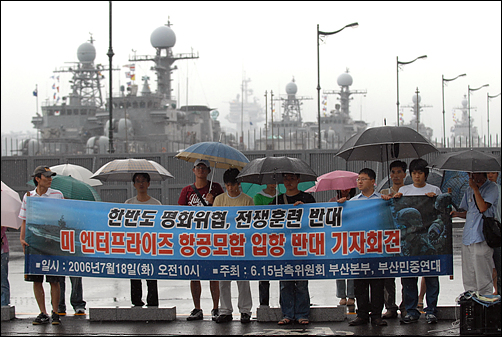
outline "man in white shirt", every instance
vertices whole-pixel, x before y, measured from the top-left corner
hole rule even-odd
[[[64,199],[63,195],[60,191],[50,188],[52,181],[52,177],[57,174],[51,171],[49,167],[43,166],[38,166],[35,170],[32,176],[36,187],[33,191],[28,192],[24,195],[21,209],[19,215],[22,220],[20,235],[20,241],[24,251],[29,244],[25,241],[26,233],[26,205],[27,197],[39,197],[57,199]],[[33,282],[33,291],[38,305],[41,312],[33,322],[34,325],[47,324],[50,322],[50,318],[46,311],[45,298],[45,294],[43,286],[43,275],[31,275],[25,275],[25,281]],[[52,325],[60,325],[60,318],[58,313],[58,309],[60,293],[59,276],[46,275],[46,282],[50,282],[51,293],[52,315]]]
[[[428,163],[423,159],[416,159],[410,162],[409,171],[414,184],[404,186],[399,189],[399,192],[394,195],[394,198],[399,198],[403,196],[424,196],[433,197],[442,193],[439,187],[426,183],[429,172]],[[417,307],[419,299],[417,281],[418,277],[402,277],[401,282],[403,287],[405,307],[407,313],[405,317],[400,320],[405,324],[418,322],[421,314]],[[432,324],[437,323],[437,304],[439,292],[439,279],[436,275],[432,277],[425,277],[426,289],[426,298],[427,306],[424,310],[426,314],[427,323]]]
[[[148,195],[148,189],[150,185],[150,175],[147,173],[135,173],[132,178],[133,184],[137,192],[137,195],[125,201],[125,204],[157,205],[161,205],[160,201]],[[130,279],[131,289],[131,300],[134,307],[141,307],[145,304],[142,300],[142,283],[141,279]],[[148,291],[146,299],[148,307],[158,307],[159,303],[158,296],[158,291],[157,280],[148,280],[146,282]]]
[[[371,320],[371,324],[377,326],[386,326],[387,322],[381,319],[381,315],[384,304],[384,278],[366,278],[362,279],[355,279],[354,283],[357,306],[357,318],[349,322],[349,325],[356,326],[366,324]],[[375,184],[376,174],[372,169],[364,168],[359,173],[357,180],[357,186],[361,192],[347,202],[354,202],[360,200],[381,199],[381,194],[375,191]],[[340,198],[337,203],[343,203],[345,198]]]

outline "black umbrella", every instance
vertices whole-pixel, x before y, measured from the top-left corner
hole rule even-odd
[[[383,126],[366,129],[360,133],[353,136],[342,146],[336,155],[348,161],[376,161],[381,162],[398,159],[413,158],[419,158],[429,153],[438,151],[426,138],[414,130],[408,127]]]
[[[300,175],[300,182],[315,181],[317,177],[317,175],[306,162],[298,158],[282,157],[266,157],[264,158],[254,159],[244,167],[237,177],[238,182],[247,182],[257,184],[278,184],[283,183],[283,174],[287,173]]]
[[[449,153],[439,155],[438,157],[429,164],[429,167],[445,170],[454,171],[473,172],[471,173],[482,172],[492,172],[501,170],[501,166],[500,157],[470,149],[466,151]]]

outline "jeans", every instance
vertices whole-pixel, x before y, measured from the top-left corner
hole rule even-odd
[[[8,306],[10,303],[10,287],[8,277],[8,268],[9,256],[9,252],[3,252],[5,253],[1,253],[1,306]]]
[[[86,303],[83,299],[83,294],[82,277],[70,277],[71,285],[72,285],[71,290],[70,302],[75,311],[79,309],[85,309]],[[65,294],[65,276],[61,276],[59,281],[60,287],[60,297],[58,309],[58,312],[66,313]]]
[[[336,282],[336,297],[343,299],[344,298],[350,298],[354,299],[355,298],[354,287],[354,280],[352,279],[337,279]]]
[[[259,299],[260,305],[269,305],[269,297],[270,282],[268,281],[259,281]]]
[[[294,320],[303,318],[308,320],[310,312],[310,299],[307,280],[298,281],[280,281],[280,301],[283,317]]]
[[[142,306],[145,304],[142,300],[142,281],[138,279],[130,279],[131,289],[131,300],[133,305],[138,306]],[[157,280],[146,280],[148,290],[147,297],[147,306],[158,306],[159,303],[158,296]]]
[[[412,277],[410,278],[401,278],[401,282],[403,287],[404,298],[404,302],[407,313],[408,314],[415,317],[420,317],[421,314],[419,310],[417,310],[418,300],[418,277]],[[439,291],[439,279],[436,275],[432,277],[425,277],[426,287],[426,300],[427,306],[424,310],[426,314],[437,314],[437,307]]]

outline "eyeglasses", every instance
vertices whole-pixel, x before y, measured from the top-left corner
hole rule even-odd
[[[370,180],[372,179],[366,178],[356,178],[356,181],[360,182],[361,181],[365,181]]]
[[[209,169],[205,166],[196,166],[195,169],[198,170],[207,170]]]

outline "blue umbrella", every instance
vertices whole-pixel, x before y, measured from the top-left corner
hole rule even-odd
[[[202,142],[193,145],[183,150],[175,156],[176,158],[188,161],[189,162],[195,162],[197,159],[208,160],[211,166],[213,167],[226,169],[234,167],[240,170],[249,162],[248,158],[238,150],[225,144],[217,142]]]

